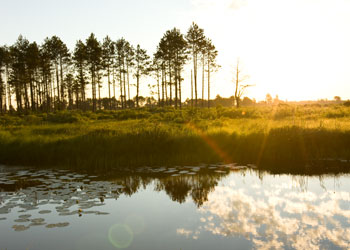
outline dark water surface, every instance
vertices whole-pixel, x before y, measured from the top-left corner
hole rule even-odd
[[[40,170],[0,166],[0,249],[14,250],[27,249],[126,249],[183,249],[281,249],[350,249],[350,174],[313,176],[273,175],[247,168],[230,165],[217,165],[212,166],[186,167],[154,170],[145,168],[133,173],[113,173],[113,177],[104,177],[61,170]]]

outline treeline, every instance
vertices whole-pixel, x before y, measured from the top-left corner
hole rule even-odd
[[[140,45],[133,46],[123,38],[114,41],[108,36],[104,38],[102,42],[98,41],[93,33],[84,41],[78,40],[73,51],[69,50],[64,42],[57,36],[46,38],[41,45],[29,41],[21,35],[13,46],[0,46],[0,113],[17,110],[18,112],[35,111],[48,112],[57,110],[72,109],[90,110],[94,111],[104,109],[121,109],[139,107],[143,97],[140,96],[140,87],[145,76],[152,76],[157,84],[150,84],[151,92],[157,99],[148,96],[148,101],[153,101],[159,106],[167,106],[182,107],[182,89],[184,66],[191,63],[191,106],[199,106],[199,99],[202,107],[206,103],[210,106],[210,74],[217,69],[216,58],[218,53],[210,39],[205,36],[203,29],[193,22],[185,35],[175,28],[167,31],[160,40],[155,53],[151,58]],[[101,96],[101,88],[107,84],[108,96]],[[136,96],[131,100],[130,87],[136,87]],[[201,99],[199,95],[199,74],[202,74]],[[208,101],[204,102],[204,94],[207,90]],[[91,86],[91,92],[87,93],[87,86]],[[205,90],[205,79],[207,86]]]

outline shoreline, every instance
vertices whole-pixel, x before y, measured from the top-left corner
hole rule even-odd
[[[320,171],[317,169],[350,169],[350,118],[327,118],[321,117],[322,108],[313,108],[313,120],[302,116],[296,119],[292,108],[289,109],[291,115],[276,119],[271,116],[268,109],[254,108],[218,110],[216,107],[209,110],[200,110],[194,115],[192,110],[157,109],[153,110],[142,109],[138,110],[92,113],[85,113],[70,111],[45,115],[50,117],[51,121],[37,121],[43,118],[43,114],[24,116],[1,116],[0,120],[7,120],[7,124],[0,125],[0,163],[8,165],[38,166],[55,167],[59,166],[80,169],[94,169],[105,170],[123,167],[135,168],[143,166],[164,166],[210,164],[215,164],[219,162],[257,165],[259,169],[275,172],[297,172]],[[234,114],[244,113],[245,117],[229,118]],[[286,113],[286,107],[280,108],[275,113]],[[80,120],[72,121],[72,117],[80,117]],[[302,107],[301,112],[306,113],[307,109]],[[256,113],[263,114],[257,118]],[[226,117],[218,113],[226,113]]]

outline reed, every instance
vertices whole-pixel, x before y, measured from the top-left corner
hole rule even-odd
[[[133,110],[89,112],[67,111],[48,114],[8,115],[0,116],[0,163],[12,165],[43,166],[61,166],[82,169],[97,169],[132,168],[140,166],[185,165],[205,163],[234,162],[241,164],[251,163],[272,171],[304,172],[341,165],[343,169],[348,169],[348,161],[350,157],[350,109],[342,106],[322,107],[278,106],[280,107],[252,107],[237,109],[220,107],[208,109],[190,109],[176,110],[171,108],[137,109]]]

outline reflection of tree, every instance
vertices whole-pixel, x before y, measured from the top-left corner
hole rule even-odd
[[[195,203],[198,207],[202,206],[204,202],[208,200],[209,193],[213,191],[218,182],[223,176],[216,173],[211,173],[207,174],[199,174],[194,176],[190,176],[186,175],[174,177],[167,177],[159,180],[156,184],[156,191],[160,191],[164,190],[170,197],[174,201],[181,203],[185,202],[186,198],[190,195]]]
[[[117,177],[112,180],[115,184],[121,185],[124,187],[117,192],[120,194],[124,194],[130,196],[134,195],[133,194],[138,192],[138,191],[141,187],[145,188],[151,183],[153,179],[152,178],[148,176],[134,175],[122,175],[124,176]]]
[[[221,180],[222,175],[218,175],[208,174],[210,175],[196,176],[197,180],[194,184],[191,195],[193,200],[198,207],[202,206],[204,202],[208,201],[208,197],[209,193],[213,191],[217,185],[219,180],[220,178]]]
[[[169,195],[172,200],[181,203],[185,202],[189,192],[191,191],[192,187],[190,177],[184,176],[180,176],[178,177],[171,177],[160,180],[159,181],[156,185],[155,189],[156,191],[160,191],[165,190],[165,192]]]

